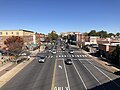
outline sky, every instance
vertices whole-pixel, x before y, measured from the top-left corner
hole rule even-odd
[[[81,32],[79,33],[89,32],[92,30],[100,31],[103,30],[107,31],[109,33],[115,33],[120,32],[120,0],[0,0],[0,30],[22,29],[29,30],[40,33],[44,33],[45,34],[49,33],[53,30],[55,30],[57,33],[74,31],[75,32]]]

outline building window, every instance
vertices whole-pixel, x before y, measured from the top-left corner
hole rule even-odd
[[[8,35],[8,32],[6,32],[6,35]]]
[[[19,32],[16,32],[17,35],[19,35]]]
[[[12,34],[14,33],[12,32],[11,32]]]
[[[0,32],[0,35],[2,35],[2,32]]]

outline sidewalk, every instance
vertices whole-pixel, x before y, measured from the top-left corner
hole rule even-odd
[[[26,66],[33,60],[34,60],[34,57],[32,57],[32,59],[31,57],[29,61],[22,62],[9,71],[5,73],[5,74],[0,77],[0,88],[5,84],[18,73]],[[39,49],[38,49],[34,51],[32,51],[32,54],[36,55],[39,51]],[[7,67],[7,63],[4,67],[4,68]],[[41,52],[43,51],[42,49]],[[9,65],[8,64],[8,66],[9,66]]]
[[[120,69],[115,67],[111,64],[108,62],[100,60],[98,57],[95,57],[89,54],[89,53],[82,49],[82,52],[86,54],[98,63],[102,65],[104,67],[109,71],[113,73],[118,72],[116,71],[120,71]]]
[[[113,73],[120,71],[120,69],[116,67],[115,67],[111,64],[105,61],[100,60],[98,57],[95,57],[91,55],[86,51],[82,49],[83,50],[81,51],[90,57],[98,63],[104,67],[109,71]],[[69,46],[74,47],[75,47],[79,49],[80,50],[78,46],[72,45]]]

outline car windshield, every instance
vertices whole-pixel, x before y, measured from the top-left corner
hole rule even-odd
[[[46,57],[40,57],[40,59],[44,59]]]

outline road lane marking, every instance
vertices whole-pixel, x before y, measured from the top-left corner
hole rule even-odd
[[[120,85],[118,84],[114,81],[106,74],[101,70],[92,63],[91,62],[87,60],[90,64],[98,70],[111,81],[119,87],[120,87]]]
[[[87,87],[84,81],[78,71],[75,65],[74,66],[74,62],[73,61],[73,65],[77,73],[83,84],[86,90],[87,90]]]
[[[67,72],[64,61],[63,62],[64,68],[66,77],[69,90],[70,90],[70,86],[68,78]]]
[[[54,69],[53,74],[52,83],[51,90],[55,90],[54,89],[55,78],[56,70],[56,66],[57,60],[55,60]]]
[[[90,73],[101,86],[101,84],[100,82],[96,77],[85,65],[86,64],[82,64]],[[79,59],[80,63],[83,63],[80,61]]]
[[[61,69],[62,69],[62,66],[60,65],[57,66]]]

